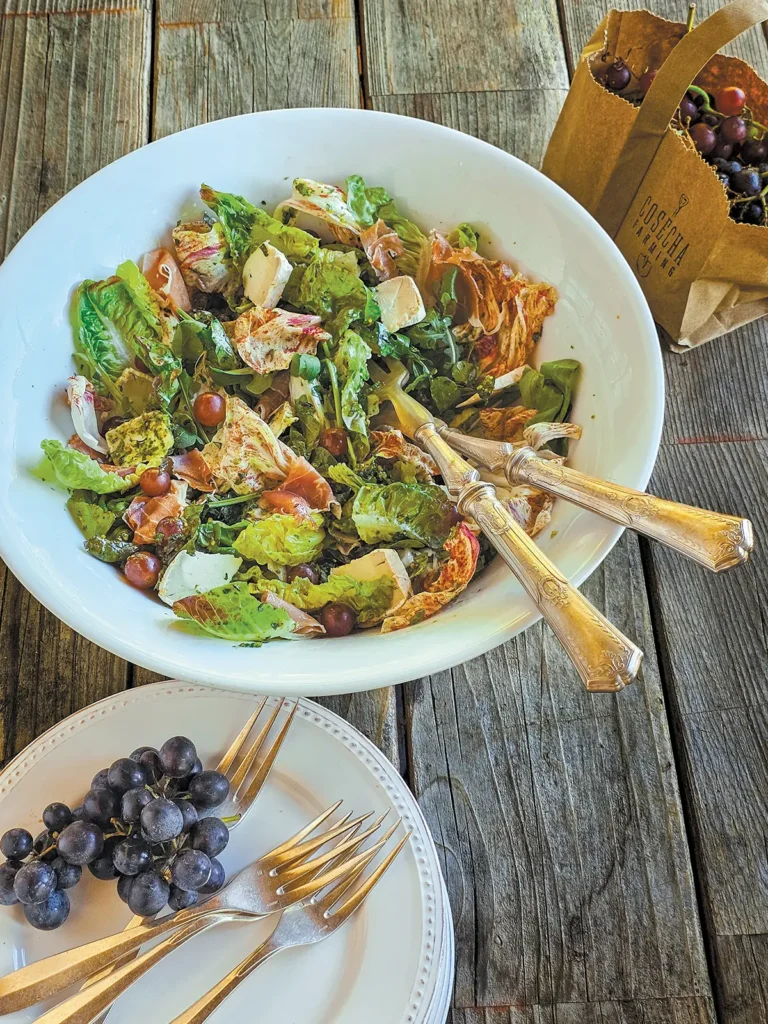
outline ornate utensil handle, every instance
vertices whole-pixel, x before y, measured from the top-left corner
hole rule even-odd
[[[642,661],[642,652],[604,617],[576,588],[571,585],[528,536],[498,498],[492,485],[480,481],[466,485],[458,501],[459,511],[475,520],[519,580],[561,642],[588,690],[599,692],[611,692],[621,690],[635,679]]]
[[[684,554],[707,568],[717,572],[746,562],[754,547],[753,528],[749,520],[676,503],[589,476],[559,463],[541,458],[529,447],[517,448],[506,460],[503,471],[511,484],[529,484],[562,498],[660,542]]]

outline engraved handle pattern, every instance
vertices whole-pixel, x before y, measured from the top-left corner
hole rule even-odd
[[[749,520],[676,503],[589,476],[559,463],[539,458],[531,448],[521,447],[508,458],[505,465],[505,475],[512,484],[529,484],[562,498],[660,542],[682,553],[705,567],[717,572],[746,562],[754,547],[753,528]]]
[[[459,511],[475,520],[522,584],[528,594],[560,640],[588,690],[595,692],[614,692],[622,689],[636,678],[642,661],[642,652],[604,617],[576,588],[572,586],[522,529],[512,515],[498,499],[492,486],[484,483],[473,483],[466,487],[459,501]]]

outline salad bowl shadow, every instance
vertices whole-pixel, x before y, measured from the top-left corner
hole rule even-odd
[[[342,638],[270,643],[258,648],[195,635],[175,626],[172,610],[129,587],[112,568],[89,557],[59,492],[35,479],[28,470],[39,461],[41,437],[67,439],[71,431],[66,404],[55,399],[72,370],[69,304],[73,287],[82,279],[107,277],[117,265],[167,241],[177,219],[201,210],[193,198],[201,181],[273,206],[287,195],[290,179],[301,174],[339,185],[352,172],[387,188],[407,216],[424,226],[445,230],[464,220],[480,227],[482,254],[503,258],[556,288],[560,298],[534,354],[536,362],[570,356],[582,362],[582,378],[570,418],[583,427],[583,438],[572,445],[569,461],[575,468],[643,490],[650,478],[661,434],[664,388],[659,344],[651,315],[630,267],[598,224],[560,188],[523,162],[477,139],[428,122],[367,110],[293,109],[244,115],[195,127],[146,146],[101,170],[60,200],[25,234],[0,269],[0,321],[6,364],[1,386],[4,421],[0,439],[0,555],[33,595],[72,628],[113,653],[169,677],[268,694],[315,695],[372,689],[440,671],[490,650],[535,622],[539,614],[499,559],[478,575],[460,597],[435,617],[395,633],[358,632]],[[594,571],[619,538],[622,529],[563,502],[556,502],[551,523],[537,540],[563,572],[578,585]]]

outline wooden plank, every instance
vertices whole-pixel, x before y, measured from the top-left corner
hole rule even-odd
[[[151,23],[151,0],[17,0],[5,3],[0,18],[0,68],[4,69],[0,98],[0,233],[4,254],[54,201],[104,164],[146,142],[148,131],[148,78]],[[0,756],[5,760],[55,722],[92,701],[126,688],[128,665],[75,634],[31,598],[7,569],[0,567],[0,693],[2,697]]]
[[[687,806],[720,1017],[725,1024],[745,1024],[768,1019],[768,875],[765,845],[768,817],[768,762],[765,755],[768,679],[768,641],[766,637],[766,592],[768,565],[760,543],[768,517],[765,464],[768,433],[768,323],[764,319],[683,356],[665,352],[668,393],[664,446],[651,484],[657,493],[696,504],[750,515],[755,524],[759,546],[749,566],[716,578],[658,547],[650,547],[646,561],[684,800]],[[605,0],[564,0],[563,9],[570,64],[608,7],[637,5]],[[732,44],[729,51],[751,63],[765,79],[768,75],[768,49],[763,32],[757,27]],[[672,1],[655,3],[655,12],[679,21],[681,7]],[[699,3],[700,18],[722,5],[716,0]]]
[[[456,1007],[516,1007],[517,1020],[552,1020],[592,1021],[605,1001],[623,1002],[629,1018],[641,1019],[648,1004],[697,1008],[693,1020],[711,1020],[711,1002],[684,829],[637,543],[628,536],[585,586],[584,592],[647,651],[642,681],[618,696],[587,695],[551,633],[539,626],[481,659],[404,688],[411,782],[435,835],[451,897],[457,936]]]
[[[497,1007],[490,1009],[454,1009],[449,1019],[452,1024],[703,1024],[710,1019],[710,1010],[706,1000],[698,997],[684,999],[665,999],[625,1002],[607,1001],[528,1007]]]
[[[318,105],[359,106],[360,94],[355,11],[351,0],[158,0],[153,138],[208,120],[261,109]],[[371,693],[321,699],[321,703],[345,717],[380,746],[395,765],[398,761],[395,690],[387,688]],[[137,668],[133,682],[142,683],[158,677]]]

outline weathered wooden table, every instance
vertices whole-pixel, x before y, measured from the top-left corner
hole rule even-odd
[[[585,695],[552,636],[539,626],[481,659],[405,687],[327,701],[372,737],[401,769],[424,807],[443,858],[458,938],[453,1024],[580,1024],[597,1022],[758,1024],[768,1018],[768,561],[760,550],[748,568],[717,578],[627,535],[584,589],[647,653],[642,680],[620,696]],[[365,106],[423,117],[472,133],[538,165],[564,96],[578,52],[610,4],[606,0],[122,0],[4,0],[0,22],[0,222],[6,251],[55,200],[106,163],[149,141],[199,122],[253,110],[310,105]],[[752,516],[760,539],[768,535],[768,326],[764,321],[684,357],[665,353],[668,393],[665,434],[652,486],[658,494]],[[44,729],[93,700],[148,681],[152,676],[87,643],[42,609],[7,571],[3,580],[0,649],[3,755],[8,758]],[[756,30],[734,48],[768,78],[768,44]],[[683,1],[653,0],[654,11],[680,20]],[[703,0],[701,15],[718,4]]]

